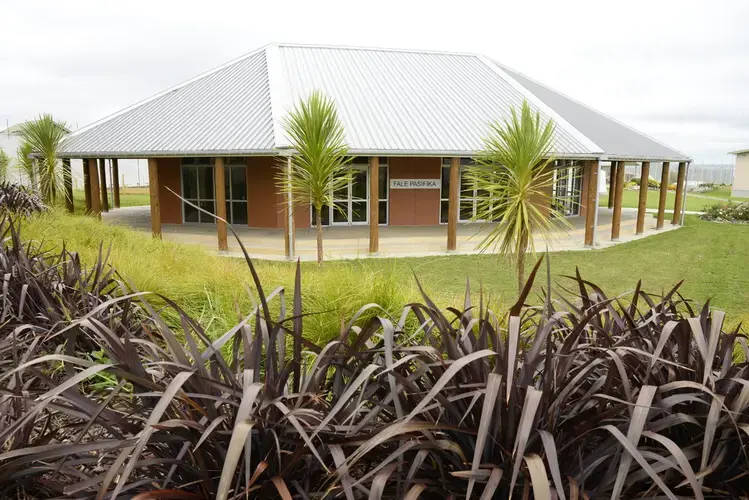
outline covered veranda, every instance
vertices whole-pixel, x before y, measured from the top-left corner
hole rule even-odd
[[[369,257],[422,257],[460,254],[467,255],[479,253],[478,245],[491,226],[478,224],[458,224],[456,233],[456,250],[448,251],[445,236],[446,226],[399,226],[381,227],[379,237],[379,251],[376,255],[369,252],[369,231],[367,226],[339,227],[324,227],[324,247],[326,259],[349,259]],[[244,226],[233,226],[252,258],[272,260],[286,260],[284,230],[251,228]],[[215,226],[195,224],[162,224],[162,238],[167,241],[183,244],[199,245],[210,251],[217,251]],[[642,238],[680,226],[667,224],[662,230],[656,229],[657,220],[651,212],[646,218],[644,232],[636,235],[637,210],[624,208],[622,212],[621,236],[616,242],[604,237],[596,248],[601,248]],[[102,214],[103,221],[110,224],[125,225],[144,232],[151,232],[150,207],[128,207]],[[593,248],[583,244],[585,217],[575,216],[567,219],[572,226],[569,230],[560,228],[550,246],[550,251],[573,251]],[[303,261],[314,261],[316,257],[316,244],[314,228],[296,230],[295,255]],[[613,210],[602,206],[598,211],[597,234],[608,234],[612,229]],[[233,237],[229,235],[227,251],[220,254],[233,257],[241,257],[241,250]],[[537,240],[538,251],[545,248],[543,242]]]

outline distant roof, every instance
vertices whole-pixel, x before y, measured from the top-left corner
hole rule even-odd
[[[742,149],[744,150],[739,150],[730,152],[727,154],[732,154],[736,155],[749,153],[749,149]]]
[[[16,135],[20,134],[21,129],[27,122],[20,122],[13,125],[3,130],[0,130],[0,135],[6,135],[10,134],[12,135]],[[62,128],[65,132],[69,134],[71,132],[68,128],[63,126],[59,126],[58,122],[58,128]]]
[[[153,156],[277,154],[290,146],[283,129],[284,119],[300,98],[318,88],[334,99],[346,132],[346,141],[352,154],[470,156],[482,149],[482,138],[486,136],[490,122],[507,118],[512,107],[519,108],[524,99],[544,118],[556,122],[555,154],[570,158],[608,158],[620,160],[687,160],[682,153],[558,93],[481,55],[403,50],[273,44],[250,53],[74,132],[63,145],[63,155],[70,157],[149,157]]]

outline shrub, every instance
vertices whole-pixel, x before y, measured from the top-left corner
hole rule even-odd
[[[648,178],[648,188],[649,190],[653,190],[660,189],[660,182],[654,179],[650,178]],[[639,187],[640,185],[640,178],[636,177],[630,181],[630,185],[634,187],[634,186]]]
[[[37,195],[22,185],[6,182],[0,182],[0,212],[10,212],[10,214],[28,216],[32,214],[46,211],[47,207]]]
[[[741,223],[743,224],[749,223],[749,202],[735,204],[731,203],[721,203],[706,207],[704,212],[700,217],[705,220],[720,222]]]
[[[258,292],[258,305],[237,325],[213,342],[174,302],[165,303],[181,317],[181,329],[169,329],[145,295],[126,294],[99,299],[83,294],[84,284],[62,279],[65,265],[30,254],[17,240],[0,246],[0,259],[21,277],[12,289],[36,288],[61,291],[46,296],[47,306],[75,292],[96,305],[54,322],[23,313],[0,337],[1,386],[0,414],[0,497],[47,497],[220,498],[417,498],[470,498],[472,491],[484,498],[533,497],[600,498],[737,496],[749,487],[745,437],[749,422],[749,380],[746,363],[733,361],[734,348],[749,352],[745,339],[736,332],[722,332],[723,314],[706,306],[697,309],[674,290],[651,296],[637,286],[630,298],[611,298],[578,275],[568,278],[577,291],[576,301],[553,298],[549,281],[543,307],[526,306],[539,261],[514,306],[503,316],[485,308],[483,292],[475,303],[468,287],[463,307],[440,311],[427,295],[392,317],[382,312],[361,323],[356,315],[341,326],[339,338],[319,347],[303,339],[300,265],[292,297],[281,288],[266,296],[250,261],[246,259]],[[4,295],[4,310],[25,310],[23,295]],[[92,274],[117,277],[100,262]],[[280,302],[278,317],[271,317],[269,301]],[[105,280],[110,291],[125,287]],[[370,304],[360,314],[379,310]],[[406,327],[409,316],[417,327]]]

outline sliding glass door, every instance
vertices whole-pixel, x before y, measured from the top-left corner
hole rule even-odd
[[[215,214],[214,167],[212,158],[181,158],[182,195],[188,203],[183,202],[183,222],[188,223],[215,223],[215,219],[210,215],[200,211],[190,204],[196,205],[211,214]],[[246,225],[248,221],[246,162],[244,158],[226,158],[225,163],[225,182],[226,212],[227,220],[232,224],[239,224]]]

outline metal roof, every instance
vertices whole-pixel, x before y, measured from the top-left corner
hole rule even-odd
[[[335,100],[352,154],[471,156],[480,150],[490,122],[507,118],[511,107],[519,107],[524,99],[545,118],[556,121],[555,154],[572,158],[599,158],[625,152],[632,157],[685,158],[680,153],[479,55],[402,50],[271,44],[72,133],[62,149],[66,157],[140,157],[178,155],[241,155],[279,153],[290,146],[283,129],[284,119],[300,98],[319,88]],[[597,121],[589,122],[577,106],[594,115]],[[598,133],[600,126],[612,133]]]
[[[748,153],[749,153],[749,149],[744,149],[742,150],[732,151],[727,154],[739,155],[742,155]]]

